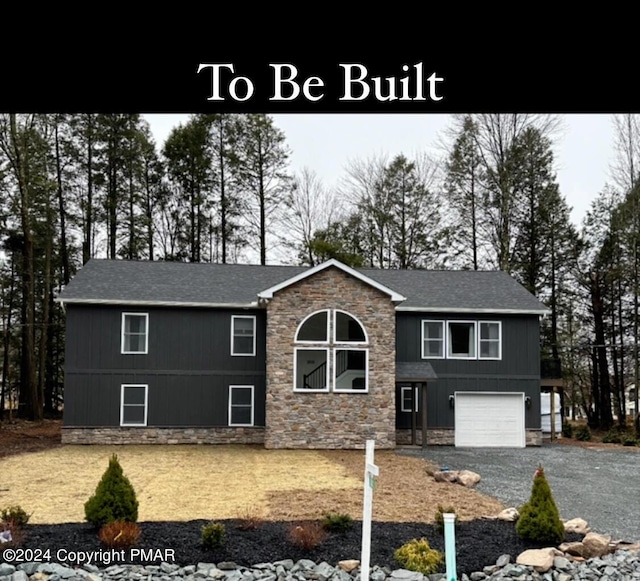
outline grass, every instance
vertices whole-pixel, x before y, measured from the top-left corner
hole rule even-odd
[[[248,504],[266,520],[318,519],[328,512],[346,513],[356,518],[361,518],[364,451],[267,450],[260,446],[232,445],[210,446],[185,445],[109,446],[76,446],[66,445],[42,451],[0,458],[0,507],[18,504],[30,513],[32,524],[52,524],[84,521],[84,503],[94,491],[113,453],[117,453],[122,468],[134,487],[139,503],[139,521],[189,520],[241,518]],[[376,462],[380,467],[380,476],[374,497],[373,518],[378,521],[397,522],[433,522],[437,504],[454,506],[461,521],[496,514],[505,506],[497,500],[461,486],[435,482],[428,472],[429,464],[422,459],[399,456],[392,451],[376,451]]]

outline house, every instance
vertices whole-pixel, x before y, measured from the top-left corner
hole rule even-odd
[[[158,262],[90,259],[57,298],[66,309],[66,347],[63,443],[257,443],[269,448],[363,448],[369,438],[381,449],[403,444],[474,446],[510,446],[541,445],[539,318],[547,312],[545,306],[506,273],[497,271],[441,271],[353,269],[333,259],[314,267]]]

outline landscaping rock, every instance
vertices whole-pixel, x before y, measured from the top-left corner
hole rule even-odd
[[[554,548],[545,548],[541,549],[532,549],[525,551],[519,555],[516,560],[516,564],[533,568],[536,572],[545,573],[554,565],[554,557],[556,556],[556,552]]]
[[[480,475],[469,470],[462,470],[458,471],[454,470],[442,470],[434,472],[433,476],[436,482],[442,482],[457,483],[469,488],[474,488],[481,480]]]
[[[611,538],[609,535],[603,535],[591,532],[584,536],[582,543],[585,548],[585,552],[582,556],[589,558],[598,557],[611,552],[611,546],[610,548]]]
[[[511,522],[516,522],[519,517],[519,512],[515,507],[511,507],[503,510],[497,516],[498,519]]]
[[[564,522],[564,528],[566,532],[571,533],[575,533],[585,535],[591,531],[591,529],[588,524],[584,519],[580,518],[573,518],[575,519],[568,520]]]
[[[360,565],[360,560],[350,559],[348,560],[344,560],[339,562],[338,565],[342,570],[349,573],[355,569]]]
[[[458,483],[469,488],[474,488],[481,480],[480,475],[472,471],[468,470],[462,470],[458,472],[457,479]]]

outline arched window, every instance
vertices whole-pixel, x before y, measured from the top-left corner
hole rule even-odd
[[[338,310],[321,310],[311,314],[302,321],[296,330],[294,356],[294,391],[315,392],[368,392],[368,337],[364,327],[356,317],[344,311]]]

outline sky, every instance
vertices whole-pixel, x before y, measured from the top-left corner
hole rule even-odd
[[[381,155],[391,158],[401,153],[410,158],[422,153],[442,155],[441,144],[446,130],[451,124],[451,117],[446,114],[297,114],[272,114],[275,124],[284,132],[287,144],[291,150],[290,167],[293,172],[306,168],[312,170],[327,187],[337,184],[351,160],[364,160]],[[562,128],[554,137],[554,152],[556,176],[560,189],[572,211],[571,216],[574,223],[579,226],[591,203],[607,183],[612,183],[610,169],[614,159],[614,133],[612,116],[608,114],[563,114]],[[156,142],[160,148],[173,128],[188,120],[189,114],[149,114],[144,116],[149,122]]]

